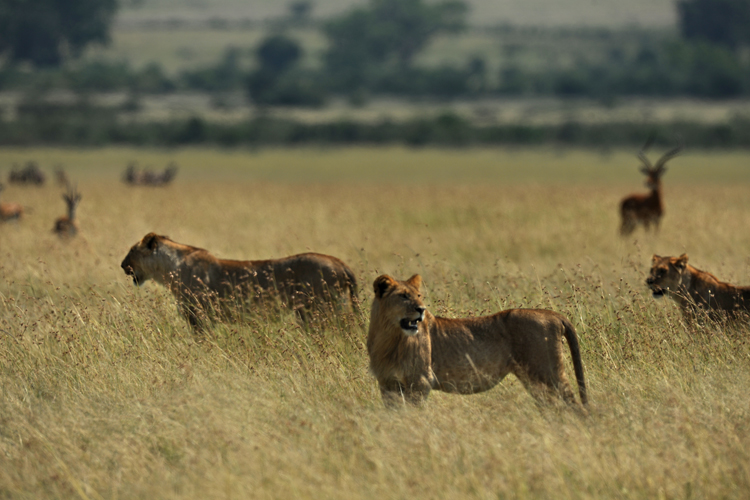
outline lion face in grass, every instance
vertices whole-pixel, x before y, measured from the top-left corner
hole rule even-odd
[[[683,273],[687,266],[688,256],[684,254],[679,257],[662,257],[655,254],[652,258],[652,265],[649,276],[646,281],[655,298],[660,298],[667,293],[672,293],[677,292],[683,281]]]
[[[149,233],[132,247],[122,262],[121,267],[127,275],[132,276],[134,284],[138,286],[142,285],[147,280],[156,278],[162,275],[163,260],[169,256],[162,255],[159,251],[161,241],[167,238],[153,233]]]
[[[389,323],[397,324],[406,337],[418,334],[420,323],[424,320],[426,308],[422,299],[421,289],[422,281],[420,275],[415,275],[405,281],[398,281],[387,275],[382,275],[375,280],[373,285],[376,299],[378,301],[380,313]]]

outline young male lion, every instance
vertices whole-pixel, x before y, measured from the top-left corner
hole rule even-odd
[[[482,317],[454,319],[436,317],[426,310],[421,293],[422,278],[417,274],[405,281],[399,281],[385,274],[374,280],[374,297],[367,343],[371,370],[377,378],[383,400],[387,407],[398,406],[404,402],[420,405],[432,390],[463,394],[471,394],[488,390],[496,385],[509,373],[514,373],[534,396],[548,398],[558,394],[568,403],[575,404],[576,400],[565,374],[561,338],[566,337],[570,349],[582,404],[588,403],[577,336],[570,322],[563,315],[547,310],[513,309]]]
[[[296,312],[302,321],[307,320],[307,313],[313,309],[328,311],[347,290],[352,305],[356,304],[357,283],[354,273],[346,264],[336,257],[314,253],[305,253],[277,259],[253,261],[243,261],[219,259],[203,249],[178,243],[165,236],[149,233],[131,248],[121,265],[126,274],[133,277],[134,284],[141,285],[150,278],[169,288],[178,300],[181,309],[193,329],[201,330],[206,318],[213,319],[217,311],[226,317],[249,302],[262,305],[263,302],[280,303]]]
[[[646,281],[655,298],[660,298],[666,294],[678,304],[687,320],[692,320],[698,311],[702,309],[708,313],[709,317],[718,318],[725,314],[731,317],[742,311],[750,311],[750,287],[735,286],[718,280],[714,275],[697,269],[687,264],[689,255],[683,254],[678,257],[663,257],[653,254],[650,274]]]

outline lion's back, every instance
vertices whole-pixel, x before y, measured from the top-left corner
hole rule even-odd
[[[356,288],[356,281],[353,271],[341,260],[330,255],[308,252],[275,260],[273,266],[276,273],[284,279],[290,279],[299,284],[304,284],[311,287],[327,286],[336,285],[341,288]]]

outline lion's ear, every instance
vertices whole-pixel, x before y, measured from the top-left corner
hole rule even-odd
[[[387,275],[380,275],[373,283],[373,287],[376,298],[381,298],[387,293],[389,289],[396,285],[397,285],[396,281],[391,277]]]
[[[661,260],[662,257],[658,256],[657,254],[653,254],[652,259],[652,263],[656,263],[657,261]]]
[[[422,285],[422,279],[420,275],[416,274],[414,275],[408,279],[406,283],[412,286],[418,290],[420,290]]]
[[[683,270],[686,266],[688,261],[688,255],[684,253],[682,255],[675,260],[675,266]]]
[[[150,250],[155,250],[158,245],[158,235],[154,233],[148,233],[143,239],[143,245]]]

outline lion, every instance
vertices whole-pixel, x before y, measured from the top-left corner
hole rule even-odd
[[[721,281],[712,274],[697,269],[688,264],[688,254],[683,254],[678,257],[664,257],[653,254],[650,274],[646,281],[655,298],[660,298],[666,295],[673,299],[680,307],[685,318],[691,321],[701,309],[710,317],[716,319],[723,317],[736,317],[738,313],[750,311],[750,287],[733,285]]]
[[[198,331],[204,328],[206,320],[214,320],[218,312],[220,318],[231,318],[233,313],[245,309],[248,304],[263,305],[278,303],[294,311],[303,324],[307,322],[311,311],[332,312],[334,305],[347,294],[352,307],[357,305],[357,282],[353,271],[342,261],[336,257],[315,253],[305,253],[277,259],[246,261],[219,259],[203,249],[175,242],[166,236],[149,233],[131,248],[121,265],[126,274],[132,277],[135,285],[141,285],[150,278],[167,287],[177,298],[181,311],[191,326]]]
[[[419,406],[425,401],[431,390],[462,394],[472,394],[489,390],[497,384],[509,373],[513,373],[535,398],[549,400],[559,395],[568,404],[576,404],[576,399],[565,374],[561,338],[566,337],[570,349],[581,402],[587,405],[587,394],[577,335],[571,323],[561,314],[548,310],[512,309],[481,317],[452,319],[433,316],[426,308],[421,295],[422,279],[418,274],[405,281],[399,281],[388,275],[380,275],[373,283],[375,297],[372,306],[367,346],[371,370],[376,377],[385,406],[391,408],[409,404]]]

